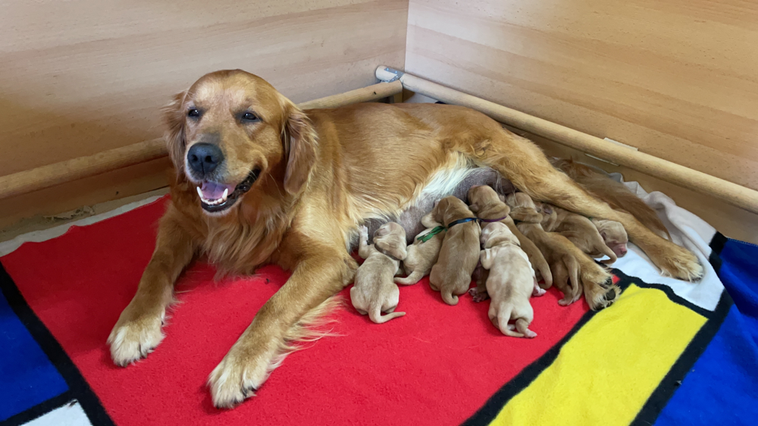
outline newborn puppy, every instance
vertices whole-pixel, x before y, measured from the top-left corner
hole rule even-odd
[[[482,230],[481,239],[484,249],[480,252],[482,267],[490,271],[486,284],[487,291],[491,298],[490,306],[488,315],[492,323],[504,334],[508,336],[534,338],[537,334],[527,328],[533,319],[533,309],[530,303],[530,296],[535,295],[541,295],[546,292],[537,285],[535,274],[526,254],[519,246],[519,241],[504,223],[494,222],[486,225]],[[512,319],[515,324],[508,324]]]
[[[404,278],[396,277],[394,282],[405,285],[411,285],[416,283],[429,273],[433,266],[437,262],[440,249],[445,236],[445,229],[440,223],[436,222],[428,215],[421,219],[427,229],[416,236],[412,245],[407,248],[407,255],[403,262],[404,272],[409,275]]]
[[[527,255],[532,265],[540,275],[545,284],[545,288],[549,288],[552,284],[553,279],[552,274],[544,257],[535,244],[520,232],[514,223],[512,218],[508,216],[511,212],[510,208],[503,202],[492,187],[482,185],[470,188],[468,192],[468,200],[470,210],[475,213],[482,223],[496,221],[502,222],[515,235],[519,242],[521,248]],[[531,211],[527,213],[533,215]]]
[[[447,229],[440,251],[437,263],[432,268],[430,276],[430,285],[433,290],[440,291],[443,301],[450,305],[455,305],[459,302],[457,296],[466,293],[469,289],[472,278],[472,274],[479,260],[479,242],[480,228],[475,216],[467,207],[464,202],[454,196],[448,196],[439,201],[430,214],[434,221],[444,224]]]
[[[383,323],[397,317],[404,316],[405,312],[393,312],[399,301],[399,290],[393,279],[400,267],[400,263],[406,256],[405,230],[399,224],[391,222],[382,226],[374,233],[372,246],[368,244],[368,230],[365,226],[360,228],[359,255],[366,260],[358,269],[355,278],[355,283],[350,291],[351,301],[356,310],[363,315],[368,314],[370,319],[375,323]],[[382,312],[390,314],[382,316]]]
[[[398,223],[405,228],[408,245],[413,244],[413,237],[424,231],[425,227],[421,222],[422,217],[428,215],[441,197],[452,195],[465,201],[469,188],[478,185],[486,185],[492,187],[499,194],[509,194],[516,190],[510,181],[504,178],[494,169],[487,167],[479,167],[465,170],[465,177],[453,188],[448,188],[442,196],[437,191],[440,185],[429,185],[436,190],[432,193],[423,193],[418,197],[413,205],[409,205],[388,220]],[[370,235],[380,226],[388,221],[385,217],[366,220]]]
[[[519,230],[536,244],[542,253],[550,266],[553,277],[553,283],[564,295],[564,299],[558,302],[562,305],[567,305],[578,300],[583,293],[591,309],[598,310],[611,305],[620,296],[620,289],[612,283],[611,275],[602,267],[597,264],[565,237],[555,232],[546,232],[542,227],[542,214],[537,211],[537,206],[528,194],[520,193],[509,195],[506,201],[512,209],[512,214],[517,204],[521,208],[524,217],[535,217],[535,213],[540,219],[536,223],[524,221],[518,224]]]
[[[543,213],[543,219],[541,223],[544,230],[550,232],[557,232],[567,238],[583,252],[595,258],[599,258],[605,256],[609,256],[608,260],[603,261],[603,263],[614,263],[617,259],[616,254],[606,244],[598,230],[591,220],[583,216],[573,213],[561,208],[543,203],[535,202],[537,209]]]
[[[539,223],[543,220],[542,214],[537,211],[535,204],[531,197],[525,193],[521,192],[517,192],[508,195],[505,201],[511,210],[510,215],[516,222]]]
[[[619,257],[626,255],[627,251],[628,236],[622,224],[615,221],[593,218],[592,222],[599,232],[606,245]]]

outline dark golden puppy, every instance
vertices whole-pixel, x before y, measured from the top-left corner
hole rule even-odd
[[[444,302],[450,305],[456,305],[459,300],[458,296],[467,292],[471,284],[473,272],[479,260],[480,253],[479,246],[480,228],[475,216],[468,208],[464,202],[454,196],[449,196],[439,201],[430,215],[433,220],[444,225],[447,229],[439,254],[437,263],[432,267],[429,279],[432,290],[439,291]]]
[[[302,111],[261,78],[239,70],[219,71],[203,76],[166,108],[167,145],[177,173],[171,185],[171,202],[160,224],[154,254],[143,274],[136,295],[125,308],[108,338],[113,361],[123,366],[147,355],[163,340],[162,320],[173,299],[173,284],[184,268],[198,255],[205,255],[223,271],[246,274],[269,262],[293,271],[289,281],[260,309],[248,327],[210,375],[209,382],[214,406],[228,408],[252,395],[282,359],[290,341],[302,335],[302,325],[324,308],[324,302],[352,281],[357,265],[348,250],[357,234],[357,226],[370,218],[387,218],[413,206],[421,195],[438,199],[448,195],[465,173],[456,172],[477,165],[490,167],[536,198],[591,217],[620,221],[632,239],[666,274],[685,279],[699,278],[703,270],[692,253],[654,234],[628,213],[616,211],[587,194],[564,174],[556,171],[536,145],[503,129],[497,122],[476,111],[456,106],[424,104],[361,104],[332,109]]]

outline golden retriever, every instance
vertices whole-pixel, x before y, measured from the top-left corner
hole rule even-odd
[[[654,234],[627,212],[615,210],[590,195],[552,165],[536,145],[503,129],[500,124],[483,114],[467,108],[447,105],[366,103],[331,109],[301,110],[262,78],[240,70],[227,70],[207,73],[165,107],[166,141],[176,172],[171,188],[171,202],[159,225],[155,251],[141,278],[136,295],[124,309],[108,339],[114,363],[124,366],[148,355],[163,339],[162,324],[167,307],[172,303],[174,282],[185,267],[198,255],[205,255],[223,271],[245,274],[268,262],[293,271],[287,283],[260,309],[248,327],[210,375],[209,384],[214,406],[231,407],[254,394],[281,360],[294,327],[353,280],[358,263],[348,253],[362,221],[397,214],[411,206],[420,194],[444,187],[428,188],[455,169],[488,165],[532,197],[590,217],[621,221],[631,238],[665,274],[688,280],[700,278],[703,270],[693,253]]]

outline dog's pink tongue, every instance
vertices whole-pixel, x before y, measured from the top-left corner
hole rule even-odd
[[[211,182],[204,182],[200,188],[204,198],[208,200],[216,200],[222,198],[223,193],[226,188],[230,191],[227,193],[231,193],[234,189],[231,185],[227,185]]]

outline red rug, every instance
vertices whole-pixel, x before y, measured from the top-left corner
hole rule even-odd
[[[213,409],[205,380],[266,300],[285,282],[289,274],[274,266],[262,267],[256,276],[213,282],[214,269],[203,263],[196,264],[181,277],[176,287],[180,304],[174,308],[165,330],[167,338],[148,358],[127,368],[113,366],[105,341],[118,316],[134,294],[141,275],[152,253],[157,221],[165,208],[165,199],[122,215],[90,226],[71,229],[66,235],[43,243],[27,243],[1,261],[26,300],[78,368],[116,425],[269,424],[391,424],[424,425],[459,424],[474,414],[496,391],[561,340],[588,310],[584,301],[565,308],[556,304],[561,295],[553,288],[544,297],[532,299],[536,317],[531,327],[539,336],[532,340],[508,338],[500,334],[487,319],[488,302],[475,304],[468,295],[455,307],[444,304],[425,279],[413,286],[401,288],[400,310],[408,315],[379,326],[350,307],[348,289],[342,292],[347,306],[334,313],[334,332],[340,335],[305,345],[309,348],[291,354],[255,396],[233,410]]]

